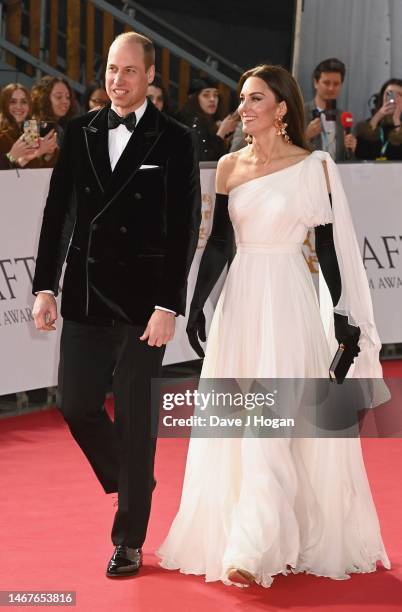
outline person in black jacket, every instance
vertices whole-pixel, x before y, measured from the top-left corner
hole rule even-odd
[[[132,32],[118,36],[110,48],[106,72],[106,88],[112,104],[72,120],[67,126],[58,162],[53,172],[43,218],[33,289],[37,296],[33,310],[36,327],[45,331],[54,329],[57,317],[56,300],[62,266],[68,249],[61,310],[64,319],[61,341],[59,373],[60,408],[74,437],[86,455],[106,493],[118,491],[118,506],[112,531],[112,540],[116,548],[107,568],[107,577],[117,577],[137,573],[142,563],[141,547],[145,538],[154,485],[153,468],[156,441],[151,431],[150,383],[153,377],[158,377],[166,343],[174,336],[175,315],[185,314],[187,278],[197,243],[200,220],[200,189],[198,163],[191,130],[160,113],[146,98],[147,87],[154,77],[154,45],[149,39]],[[112,376],[115,399],[115,421],[111,421],[103,406],[105,395]]]
[[[237,115],[229,115],[220,121],[221,115],[218,85],[215,81],[207,77],[193,80],[190,87],[188,100],[178,115],[179,120],[190,127],[197,135],[199,157],[200,161],[217,161],[227,150],[225,139],[234,132],[238,119]]]

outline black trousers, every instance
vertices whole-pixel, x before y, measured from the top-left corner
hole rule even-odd
[[[124,544],[133,548],[141,547],[144,541],[150,513],[152,493],[155,483],[153,474],[156,439],[151,430],[151,378],[159,376],[165,347],[151,347],[145,342],[138,340],[145,328],[110,320],[109,325],[85,324],[64,320],[61,338],[59,374],[59,406],[73,436],[85,454],[106,493],[118,492],[118,506],[112,530],[113,545]],[[115,422],[110,419],[104,407],[105,396],[112,378],[115,400]]]

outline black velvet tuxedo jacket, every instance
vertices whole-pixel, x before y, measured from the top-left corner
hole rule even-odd
[[[33,285],[33,293],[51,288],[57,296],[62,267],[67,253],[67,265],[63,282],[61,314],[64,318],[82,322],[96,322],[105,319],[117,319],[136,325],[146,324],[156,304],[184,315],[188,273],[197,244],[201,210],[199,167],[191,131],[180,123],[164,115],[149,103],[112,173],[109,159],[107,118],[108,107],[74,119],[68,124],[57,164],[53,171],[44,213]]]

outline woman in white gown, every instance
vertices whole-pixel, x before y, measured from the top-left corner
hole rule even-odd
[[[237,249],[214,314],[201,376],[205,378],[326,378],[334,347],[334,310],[336,340],[355,343],[356,358],[349,375],[382,378],[378,356],[380,344],[374,323],[369,290],[347,203],[335,164],[324,151],[308,152],[303,135],[303,105],[300,91],[292,76],[282,68],[262,65],[244,74],[240,82],[241,98],[239,109],[244,131],[251,141],[246,148],[219,160],[216,184],[217,195],[212,234],[202,260],[190,312],[188,331],[191,343],[198,349],[196,333],[205,340],[205,321],[201,309],[230,254],[230,233],[233,225]],[[275,574],[303,571],[336,579],[347,579],[352,572],[373,572],[379,559],[386,568],[391,567],[380,534],[379,522],[368,483],[359,438],[268,438],[190,439],[181,503],[168,535],[158,551],[162,567],[205,576],[207,581],[221,580],[225,583],[246,586],[253,581],[269,588]],[[325,227],[321,263],[328,286],[318,300],[301,248],[309,227]]]

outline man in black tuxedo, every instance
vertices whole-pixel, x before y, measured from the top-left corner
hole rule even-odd
[[[142,563],[141,547],[145,538],[154,486],[153,468],[156,439],[151,432],[150,378],[159,376],[165,345],[174,335],[175,315],[185,313],[187,277],[197,243],[201,206],[198,163],[190,130],[159,112],[146,97],[147,88],[154,78],[154,46],[148,38],[132,32],[119,36],[110,47],[106,72],[106,87],[112,105],[72,120],[67,126],[58,162],[53,172],[43,218],[33,289],[36,296],[33,312],[37,329],[47,331],[55,329],[57,296],[62,266],[67,254],[67,264],[63,285],[61,312],[64,320],[61,339],[59,373],[60,408],[73,435],[87,457],[106,493],[118,491],[118,506],[112,530],[112,540],[116,548],[107,568],[107,576],[114,577],[137,573]],[[112,376],[115,399],[115,419],[113,424],[104,408],[104,398]]]

